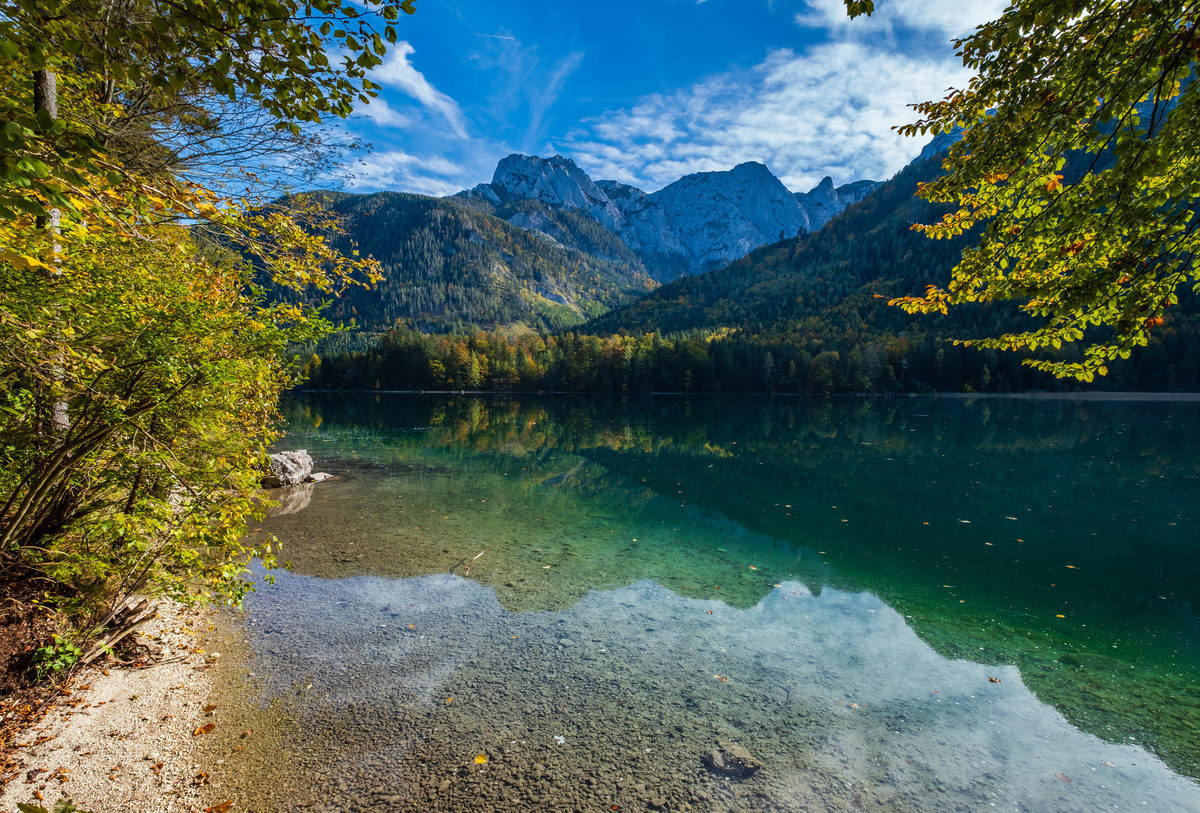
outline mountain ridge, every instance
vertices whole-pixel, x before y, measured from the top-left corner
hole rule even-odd
[[[800,233],[819,230],[825,223],[878,185],[876,181],[857,181],[835,188],[829,176],[807,193],[793,193],[761,162],[745,162],[728,170],[692,173],[651,194],[614,180],[593,180],[569,158],[560,155],[544,158],[514,153],[499,161],[491,183],[478,185],[452,196],[499,210],[522,200],[535,200],[553,209],[582,211],[619,237],[639,256],[652,278],[662,282],[718,268],[760,246]],[[516,220],[518,226],[538,228]]]

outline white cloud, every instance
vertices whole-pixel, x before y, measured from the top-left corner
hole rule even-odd
[[[421,157],[397,150],[365,155],[352,168],[345,180],[348,187],[355,190],[402,189],[407,191],[436,196],[452,195],[463,188],[463,169],[457,164],[441,157]]]
[[[904,166],[923,145],[893,133],[892,127],[915,118],[908,104],[942,96],[948,87],[965,82],[969,75],[949,54],[941,60],[911,56],[852,41],[815,46],[802,55],[789,50],[776,51],[752,71],[719,75],[680,91],[646,97],[633,107],[590,119],[571,132],[562,146],[594,177],[611,178],[654,190],[690,172],[727,169],[743,161],[764,161],[793,191],[807,191],[828,174],[839,184],[861,178],[885,179]]]
[[[594,177],[611,178],[654,190],[690,172],[727,169],[745,160],[763,161],[794,191],[807,191],[828,173],[838,184],[861,178],[885,179],[905,165],[923,145],[897,135],[891,128],[917,118],[908,105],[944,96],[949,87],[965,85],[970,75],[953,54],[948,41],[1001,14],[1008,0],[879,0],[872,18],[848,19],[843,0],[806,0],[804,9],[793,18],[800,26],[824,30],[827,41],[802,51],[776,50],[754,69],[715,75],[679,91],[646,96],[630,107],[588,119],[568,134],[559,147],[573,156]]]
[[[376,97],[367,104],[359,108],[359,112],[377,125],[383,127],[406,127],[412,124],[411,118],[391,108],[384,99]]]
[[[795,22],[803,27],[825,29],[840,35],[859,36],[881,33],[889,34],[898,28],[936,32],[948,38],[963,36],[971,32],[977,25],[999,17],[1008,4],[1007,0],[878,0],[875,10],[870,17],[863,16],[853,20],[847,16],[844,0],[806,0],[806,8],[795,15]]]
[[[452,98],[439,91],[418,71],[410,64],[409,57],[415,50],[409,42],[401,41],[388,50],[383,63],[372,71],[371,79],[380,84],[401,90],[444,117],[459,137],[467,138],[466,124],[460,107]]]

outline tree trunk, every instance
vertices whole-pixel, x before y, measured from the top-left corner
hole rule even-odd
[[[35,113],[47,112],[51,120],[58,119],[57,75],[46,67],[34,71],[34,105]],[[65,434],[71,425],[66,400],[56,399],[51,406],[50,423],[52,431],[57,435]],[[61,215],[57,208],[50,208],[47,216],[38,218],[38,226],[49,229],[56,237],[60,233]],[[56,239],[52,245],[52,256],[50,265],[54,268],[52,276],[58,276],[61,272],[58,268],[57,257],[61,248]],[[62,378],[62,368],[53,371],[55,378]]]
[[[44,68],[34,71],[34,103],[35,113],[45,109],[49,114],[51,119],[57,119],[58,112],[57,78],[55,73]]]

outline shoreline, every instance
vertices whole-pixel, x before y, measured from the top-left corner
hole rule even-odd
[[[219,608],[191,608],[168,601],[159,601],[154,617],[141,628],[138,637],[150,647],[147,663],[123,666],[99,662],[77,673],[43,717],[15,740],[9,755],[16,769],[0,779],[0,811],[11,813],[18,803],[40,805],[50,811],[63,798],[89,813],[201,811],[227,800],[210,775],[212,761],[204,740],[216,737],[222,711],[214,697],[219,681],[213,670],[222,654],[204,650],[222,620]]]
[[[531,391],[477,389],[470,390],[372,389],[301,389],[288,390],[287,397],[311,395],[440,395],[449,396],[534,397],[604,396],[618,398],[643,398],[674,397],[767,400],[776,398],[821,401],[853,399],[907,399],[930,398],[1094,401],[1200,402],[1200,392],[1148,391],[1041,391],[1035,390],[1016,392],[955,392],[835,393],[825,396],[789,392],[762,393],[690,392],[658,391],[648,392],[628,392],[547,390]]]

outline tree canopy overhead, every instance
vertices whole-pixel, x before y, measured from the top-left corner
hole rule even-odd
[[[1107,372],[1107,363],[1146,343],[1186,285],[1199,288],[1200,219],[1195,208],[1200,196],[1200,97],[1192,80],[1200,49],[1200,2],[1185,0],[1015,0],[1000,17],[954,43],[965,65],[977,72],[966,87],[914,106],[922,118],[897,129],[909,135],[962,131],[962,138],[950,148],[943,176],[923,186],[919,194],[929,200],[953,203],[957,207],[937,223],[916,227],[939,239],[981,228],[979,244],[965,251],[949,285],[893,301],[911,312],[935,311],[966,302],[1011,299],[1039,321],[1035,329],[967,341],[985,348],[1040,350],[1077,343],[1083,350],[1025,362],[1058,375],[1090,380]],[[845,0],[851,17],[873,12],[873,0]]]
[[[130,175],[183,177],[211,184],[213,173],[228,175],[270,156],[277,171],[312,164],[321,146],[306,126],[349,115],[356,103],[367,103],[377,88],[366,76],[397,37],[396,22],[402,13],[413,14],[415,0],[385,0],[365,6],[341,0],[4,0],[0,23],[0,60],[9,90],[0,97],[0,177],[6,187],[0,199],[3,211],[38,211],[46,206],[70,208],[103,168],[115,182]],[[65,103],[50,106],[36,97],[46,75],[56,79]]]

